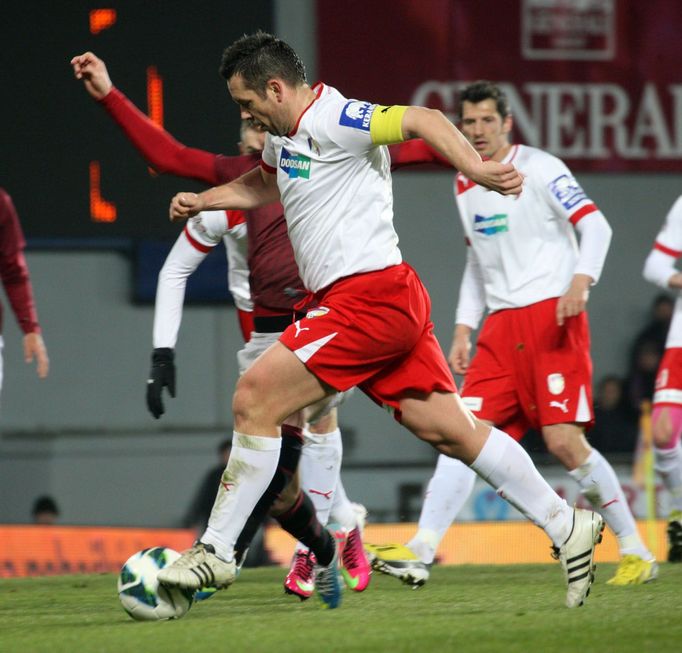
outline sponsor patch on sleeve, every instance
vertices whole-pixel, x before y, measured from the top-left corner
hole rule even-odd
[[[587,195],[574,177],[565,174],[558,177],[549,184],[549,189],[567,211],[571,209],[583,200],[587,199]]]
[[[354,101],[349,101],[344,107],[340,116],[339,121],[340,125],[357,129],[369,132],[371,118],[374,110],[377,105],[368,102]]]

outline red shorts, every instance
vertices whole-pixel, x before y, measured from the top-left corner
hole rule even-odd
[[[566,423],[580,423],[590,426],[593,422],[592,389],[592,366],[589,350],[590,344],[588,318],[585,312],[566,320],[563,327],[556,326],[556,298],[552,298],[523,308],[502,310],[488,316],[478,339],[476,353],[466,374],[461,393],[465,404],[477,417],[489,421],[519,440],[530,427],[537,428],[548,425]]]
[[[670,406],[682,406],[682,348],[668,348],[665,353],[659,365],[655,386],[655,390],[653,399],[653,403],[655,407]]]
[[[315,296],[319,305],[285,330],[279,340],[295,354],[315,376],[340,392],[357,385],[374,401],[388,409],[400,420],[399,400],[411,394],[427,395],[434,391],[456,392],[456,386],[439,344],[434,335],[430,314],[431,303],[427,292],[415,271],[405,263],[382,270],[359,274],[339,280]]]

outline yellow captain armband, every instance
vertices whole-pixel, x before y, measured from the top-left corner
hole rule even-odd
[[[386,145],[401,142],[405,140],[402,131],[402,120],[404,115],[408,108],[407,106],[395,105],[387,106],[377,105],[372,113],[370,124],[370,134],[372,142],[377,145]]]

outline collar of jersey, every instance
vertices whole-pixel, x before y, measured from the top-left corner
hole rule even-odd
[[[321,95],[324,88],[324,84],[322,82],[318,82],[313,85],[312,89],[316,94],[312,101],[306,107],[302,112],[298,118],[293,129],[286,135],[289,137],[294,137],[298,129],[300,123],[304,115]]]

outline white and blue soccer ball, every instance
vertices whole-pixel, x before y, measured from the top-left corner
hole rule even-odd
[[[193,591],[181,588],[167,587],[160,584],[157,578],[159,571],[179,558],[181,553],[165,547],[155,547],[142,550],[131,556],[122,567],[118,580],[118,588],[119,598],[125,611],[135,620],[144,621],[154,621],[181,618],[187,613],[193,602]]]

